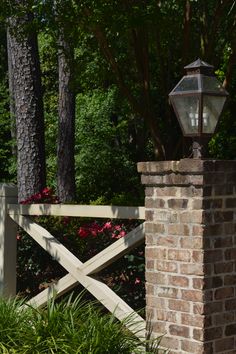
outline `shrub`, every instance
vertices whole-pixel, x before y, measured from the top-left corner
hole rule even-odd
[[[35,217],[35,221],[43,226],[83,262],[92,257],[113,242],[125,235],[140,223],[136,220],[107,220],[103,219],[99,220],[83,219],[68,217],[41,217]],[[18,263],[17,267],[18,281],[18,291],[25,296],[29,295],[31,297],[39,292],[39,290],[66,274],[66,271],[55,261],[32,239],[25,233],[21,231],[18,235]],[[106,283],[131,306],[136,310],[145,307],[144,266],[144,246],[140,246],[106,269],[99,274],[100,279]],[[58,199],[54,195],[52,189],[46,188],[41,192],[35,195],[26,200],[24,204],[37,202],[50,203],[58,203]]]
[[[118,322],[113,314],[103,313],[98,304],[85,301],[82,298],[82,293],[74,299],[70,297],[58,303],[53,299],[49,301],[46,308],[40,309],[24,306],[22,300],[6,300],[0,299],[0,347],[1,353],[6,354],[14,353],[21,354],[52,354],[57,353],[64,354],[128,354],[143,353],[144,349],[147,345],[146,341],[142,342],[124,327],[133,319],[129,317],[122,322]],[[159,353],[159,338],[155,341],[149,341],[148,347],[156,350],[148,353]]]

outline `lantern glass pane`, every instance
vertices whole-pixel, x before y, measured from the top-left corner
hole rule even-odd
[[[178,120],[179,120],[185,135],[194,134],[198,135],[199,117],[199,99],[198,97],[190,96],[172,96],[171,99],[173,105],[177,114]]]
[[[221,84],[216,77],[208,76],[202,76],[202,89],[204,92],[208,91],[218,93],[224,93],[225,91]]]
[[[223,109],[226,99],[226,97],[222,96],[209,96],[207,95],[203,97],[203,129],[202,127],[203,133],[209,134],[213,134],[215,130],[219,117]]]
[[[198,90],[198,80],[196,76],[192,76],[188,75],[190,76],[184,76],[177,86],[175,88],[173,91],[174,92],[194,91],[196,91]]]

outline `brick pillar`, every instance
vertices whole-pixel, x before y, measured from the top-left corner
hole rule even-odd
[[[146,209],[145,235],[146,239],[146,288],[147,318],[151,319],[154,335],[165,334],[161,344],[170,349],[170,354],[217,353],[231,354],[236,353],[236,161],[221,161],[185,159],[179,161],[147,162],[138,164],[138,169],[142,174],[142,182],[146,187],[145,205]]]

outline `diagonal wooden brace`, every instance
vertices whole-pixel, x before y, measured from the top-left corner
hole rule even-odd
[[[56,287],[44,291],[29,302],[37,306],[41,306],[47,301],[48,296],[52,296],[56,289],[61,294],[74,286],[78,281],[111,312],[120,320],[126,319],[130,315],[133,321],[129,323],[129,328],[133,333],[139,337],[145,338],[145,321],[114,292],[105,284],[87,275],[96,272],[104,268],[119,258],[130,249],[136,246],[142,242],[144,238],[143,229],[143,225],[139,226],[124,237],[120,239],[86,262],[83,263],[76,257],[53,236],[45,229],[27,217],[21,215],[11,214],[10,217],[21,227],[44,249],[69,272],[66,276],[59,280]]]

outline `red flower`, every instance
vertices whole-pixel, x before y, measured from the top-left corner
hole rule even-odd
[[[110,230],[112,228],[112,224],[110,220],[109,222],[106,222],[103,226],[103,230]]]
[[[87,238],[89,236],[89,232],[90,233],[88,229],[83,227],[80,227],[78,231],[77,232],[79,237],[82,238]]]

